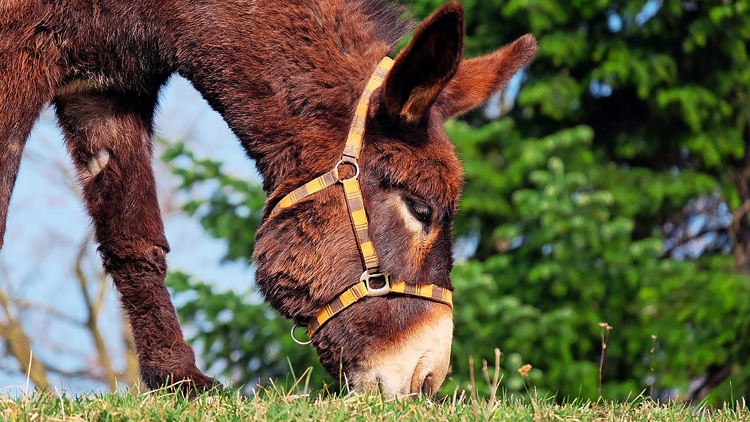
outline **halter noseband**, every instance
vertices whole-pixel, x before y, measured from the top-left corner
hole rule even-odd
[[[371,95],[383,82],[394,61],[386,56],[380,62],[370,78],[360,98],[350,128],[342,157],[332,170],[299,187],[281,199],[269,214],[269,219],[298,202],[326,188],[338,183],[342,184],[346,199],[347,207],[364,269],[359,282],[342,293],[320,310],[307,324],[296,322],[291,333],[294,341],[300,344],[309,344],[311,340],[304,342],[298,341],[294,336],[294,331],[297,326],[307,326],[309,340],[313,337],[314,333],[325,323],[344,309],[363,298],[370,296],[382,296],[393,293],[420,297],[446,304],[452,308],[452,291],[433,284],[417,285],[409,285],[402,281],[391,282],[390,274],[381,271],[379,261],[369,234],[369,227],[363,199],[358,181],[359,167],[357,162],[362,146],[366,120]],[[341,179],[338,168],[343,164],[354,165],[355,174],[352,178]],[[380,287],[375,287],[373,280],[382,279]]]

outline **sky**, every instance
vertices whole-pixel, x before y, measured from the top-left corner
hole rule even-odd
[[[84,304],[73,269],[73,265],[79,246],[90,232],[91,224],[81,201],[71,188],[76,185],[72,164],[66,153],[61,133],[56,124],[54,110],[50,108],[45,111],[36,124],[27,143],[9,211],[5,244],[0,253],[0,288],[32,307],[19,316],[33,343],[34,353],[61,368],[72,370],[88,364],[93,357],[93,345],[87,333],[68,320],[84,321],[86,315]],[[211,109],[187,80],[174,76],[163,89],[156,124],[157,134],[167,139],[184,141],[198,156],[223,161],[228,173],[248,179],[261,180],[254,165],[246,156],[238,141],[219,115]],[[174,193],[179,181],[155,158],[157,184],[167,235],[171,248],[168,258],[169,268],[182,270],[225,289],[234,289],[243,293],[253,281],[253,270],[242,263],[220,264],[225,248],[224,242],[207,237],[198,222],[179,211],[179,205],[188,195]],[[106,282],[106,304],[100,325],[117,367],[122,366],[122,351],[120,347],[119,306],[111,282]],[[0,387],[10,390],[26,384],[25,375],[19,373],[16,360],[5,355],[0,358]],[[102,389],[98,383],[61,379],[56,380],[51,375],[50,379],[59,389],[77,392]],[[84,265],[86,273],[95,275],[101,267],[94,245],[89,245]],[[52,309],[63,316],[52,316],[35,308]]]

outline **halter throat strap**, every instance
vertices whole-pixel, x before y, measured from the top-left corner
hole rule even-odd
[[[359,283],[343,292],[317,313],[316,317],[306,324],[296,324],[292,331],[292,339],[301,344],[309,344],[310,341],[302,342],[294,338],[294,329],[298,325],[307,325],[309,339],[326,322],[347,307],[367,296],[381,296],[393,293],[416,296],[446,304],[452,308],[452,291],[432,284],[420,285],[408,285],[403,281],[391,282],[389,273],[381,273],[379,259],[370,237],[368,220],[358,179],[359,173],[358,159],[362,148],[367,115],[372,94],[383,82],[393,64],[393,59],[385,57],[380,62],[370,78],[358,102],[354,117],[351,124],[342,156],[333,169],[296,189],[282,198],[271,211],[269,219],[274,217],[282,211],[320,191],[337,184],[341,183],[345,195],[348,212],[364,270]],[[355,173],[353,177],[342,179],[338,170],[341,165],[353,165]],[[372,287],[376,283],[380,287]]]

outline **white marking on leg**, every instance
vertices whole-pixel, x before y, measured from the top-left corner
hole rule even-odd
[[[108,164],[110,157],[110,153],[106,149],[102,149],[89,161],[87,166],[91,177],[97,176]]]

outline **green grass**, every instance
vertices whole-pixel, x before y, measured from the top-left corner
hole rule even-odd
[[[321,393],[309,394],[291,394],[278,387],[261,390],[256,396],[248,397],[235,393],[206,394],[191,401],[164,393],[142,394],[115,394],[71,396],[36,392],[27,397],[14,398],[0,397],[0,418],[5,421],[132,421],[301,421],[308,420],[331,421],[416,421],[429,420],[452,421],[480,421],[487,420],[510,421],[721,421],[750,420],[750,412],[743,406],[726,406],[721,409],[692,408],[678,405],[659,405],[648,399],[638,399],[625,403],[576,401],[565,404],[557,404],[551,399],[528,398],[519,397],[494,400],[474,399],[459,395],[434,401],[425,398],[411,399],[389,399],[376,395],[362,395],[353,393],[337,396]]]

